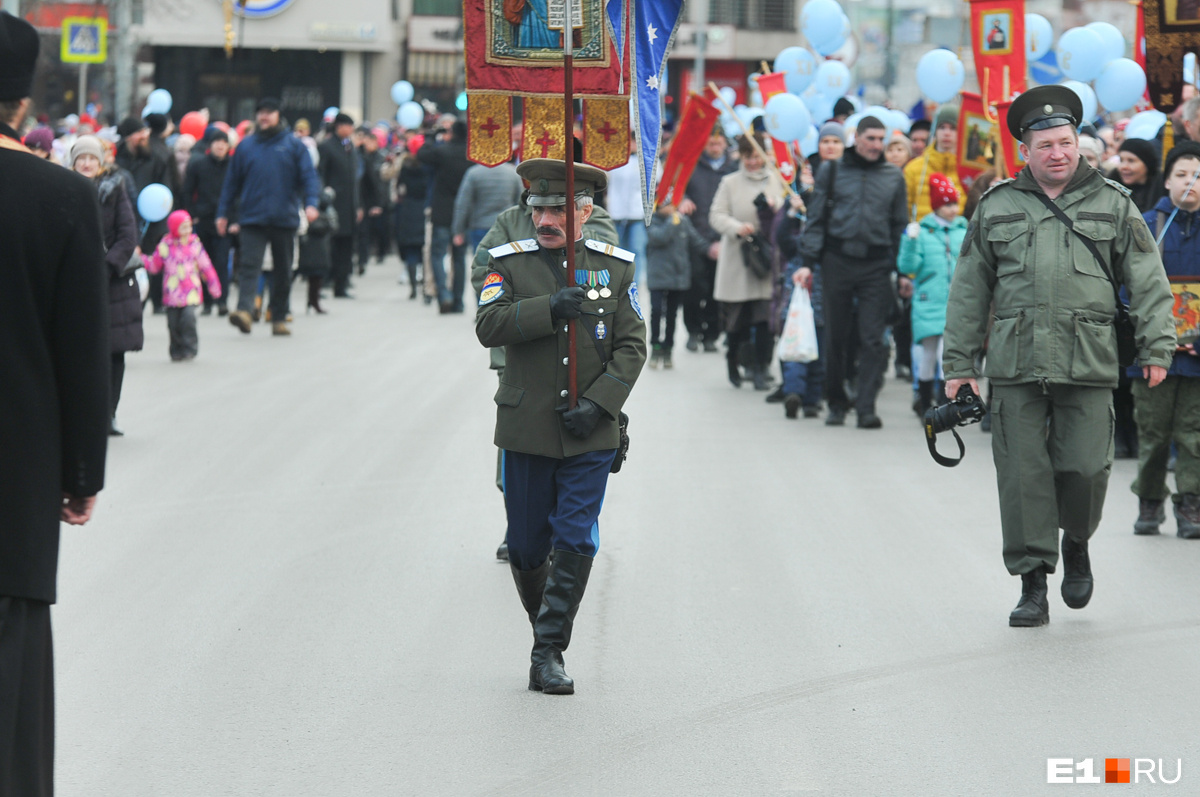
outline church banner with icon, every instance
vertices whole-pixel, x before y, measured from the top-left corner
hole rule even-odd
[[[1168,115],[1183,103],[1182,91],[1184,83],[1181,65],[1185,52],[1200,52],[1200,4],[1194,0],[1143,0],[1141,9],[1145,40],[1145,52],[1148,91],[1154,107]]]
[[[588,163],[608,170],[627,163],[629,156],[629,37],[612,23],[609,6],[614,0],[465,0],[463,12],[468,128],[468,158],[490,167],[506,161],[512,156],[513,97],[521,101],[523,114],[522,157],[564,158],[571,131],[565,130],[563,38],[567,2],[572,2],[572,46],[574,95],[582,100],[584,108],[583,144]],[[623,23],[627,16],[616,15]]]
[[[1178,345],[1191,345],[1200,339],[1200,276],[1173,276],[1169,278],[1173,297],[1173,311]]]
[[[1026,89],[1025,8],[1024,0],[971,0],[971,30],[977,77],[983,102],[993,104],[1007,100]]]

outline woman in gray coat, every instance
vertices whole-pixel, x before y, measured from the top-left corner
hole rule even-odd
[[[714,298],[721,302],[728,347],[727,357],[729,379],[736,388],[741,386],[741,377],[738,367],[738,351],[744,341],[751,343],[754,353],[750,368],[756,390],[767,390],[766,370],[772,355],[773,339],[768,326],[772,288],[770,274],[759,277],[743,261],[741,245],[747,235],[764,235],[761,207],[778,208],[786,190],[780,179],[767,168],[764,160],[748,139],[742,138],[737,145],[742,159],[740,169],[722,178],[712,203],[709,216],[710,227],[722,236],[715,277]],[[761,138],[755,136],[761,148]]]

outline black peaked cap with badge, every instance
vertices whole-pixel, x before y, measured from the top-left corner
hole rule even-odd
[[[528,199],[527,204],[531,207],[553,207],[566,205],[566,169],[564,161],[550,158],[534,158],[522,162],[517,168],[517,174],[529,183]],[[574,188],[576,197],[585,196],[594,197],[596,193],[605,189],[607,185],[607,173],[600,169],[578,163],[574,165]]]
[[[1083,114],[1083,105],[1078,95],[1068,87],[1057,85],[1045,85],[1030,89],[1022,93],[1012,102],[1006,117],[1007,127],[1014,138],[1021,141],[1025,131],[1047,129],[1068,124],[1077,128],[1082,120]]]
[[[34,27],[24,20],[5,12],[0,12],[0,101],[20,100],[30,96],[39,49],[39,37]]]

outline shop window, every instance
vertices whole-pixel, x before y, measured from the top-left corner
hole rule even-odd
[[[795,0],[709,0],[709,23],[733,25],[739,28],[755,30],[795,31],[797,26]]]

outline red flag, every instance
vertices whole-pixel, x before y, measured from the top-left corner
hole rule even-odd
[[[795,164],[791,154],[788,142],[780,141],[771,138],[775,159],[781,175],[785,181],[792,182],[795,178]],[[773,97],[779,94],[786,93],[785,76],[783,72],[760,75],[757,81],[764,105]]]
[[[973,47],[977,74],[983,103],[991,105],[1010,99],[1026,88],[1025,11],[1024,0],[970,0]]]
[[[1001,148],[1004,158],[1007,176],[1015,176],[1025,164],[1019,153],[1019,142],[1012,136],[1004,122],[1012,102],[1010,99],[996,104],[996,113],[1000,121],[998,125],[1000,137]]]
[[[677,205],[682,199],[689,180],[718,119],[720,112],[714,105],[717,96],[707,86],[702,94],[690,92],[673,140],[656,193],[656,204],[662,205],[669,195],[671,204]]]

